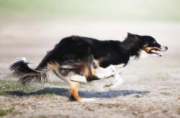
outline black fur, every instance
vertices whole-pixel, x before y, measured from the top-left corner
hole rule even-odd
[[[22,60],[20,60],[10,66],[10,70],[12,71],[13,76],[18,77],[19,77],[19,81],[22,85],[26,86],[32,83],[37,82],[47,82],[47,71],[39,71],[35,69],[32,69],[28,67],[28,63],[27,63]]]
[[[107,40],[102,41],[92,38],[77,36],[73,36],[67,37],[63,39],[55,46],[53,50],[49,51],[47,54],[35,70],[31,69],[27,66],[27,63],[21,62],[15,63],[15,64],[11,66],[11,69],[16,76],[20,77],[20,80],[24,82],[21,83],[27,82],[27,83],[31,82],[32,78],[39,78],[37,81],[39,82],[41,80],[40,78],[44,78],[46,81],[46,71],[41,71],[44,70],[48,70],[48,64],[56,64],[57,69],[53,70],[54,73],[59,77],[63,79],[64,77],[68,76],[69,73],[72,72],[76,74],[84,75],[83,71],[82,70],[83,67],[87,68],[88,72],[89,72],[89,76],[87,76],[87,80],[89,81],[99,79],[94,75],[92,73],[91,65],[93,65],[93,68],[96,68],[96,64],[94,64],[94,60],[98,60],[100,66],[104,68],[108,67],[110,65],[127,64],[131,56],[139,57],[139,51],[144,49],[146,47],[156,47],[161,48],[160,44],[157,43],[153,37],[149,36],[141,36],[133,34],[128,33],[127,37],[124,41],[120,42],[120,41]],[[25,77],[26,79],[23,78]]]

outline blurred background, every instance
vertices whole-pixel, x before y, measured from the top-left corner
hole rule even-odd
[[[8,68],[9,64],[17,57],[26,57],[32,64],[29,66],[36,67],[48,50],[51,50],[54,46],[57,43],[64,37],[72,35],[78,35],[97,38],[101,40],[102,39],[124,40],[128,32],[143,35],[150,35],[157,39],[158,42],[169,47],[169,51],[161,58],[152,58],[145,60],[139,61],[132,66],[132,69],[144,67],[144,65],[160,67],[175,69],[179,68],[180,64],[179,60],[180,58],[179,46],[180,30],[180,0],[107,0],[74,0],[76,1],[68,0],[0,0],[0,71],[1,79],[7,78]]]

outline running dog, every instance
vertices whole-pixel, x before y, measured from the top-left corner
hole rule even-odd
[[[20,57],[14,60],[10,66],[10,71],[11,69],[13,75],[19,78],[19,82],[25,86],[35,82],[46,82],[48,79],[48,71],[52,71],[56,76],[69,83],[70,87],[70,94],[69,96],[70,100],[83,101],[87,101],[87,99],[80,97],[78,93],[79,89],[80,82],[88,82],[101,79],[106,78],[110,76],[114,76],[114,81],[108,85],[105,85],[104,88],[111,89],[115,88],[120,85],[123,81],[120,75],[123,69],[128,63],[131,57],[133,57],[137,59],[143,57],[150,55],[153,55],[161,57],[161,52],[165,51],[169,48],[166,46],[161,46],[153,37],[149,36],[143,36],[129,33],[124,41],[107,40],[103,40],[103,41],[92,38],[77,36],[72,36],[64,38],[56,45],[53,50],[49,51],[39,64],[35,69],[31,69],[28,65],[29,64],[25,57]]]

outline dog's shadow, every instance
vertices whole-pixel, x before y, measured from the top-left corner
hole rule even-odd
[[[98,98],[114,98],[120,96],[125,96],[134,94],[139,95],[144,95],[148,93],[149,93],[149,91],[145,91],[129,90],[113,90],[101,92],[87,91],[80,90],[79,92],[80,96],[87,98],[93,98],[91,97]],[[44,88],[44,89],[36,91],[37,92],[32,92],[28,93],[21,91],[7,91],[5,92],[9,95],[22,96],[29,96],[40,95],[51,94],[55,94],[60,96],[64,96],[68,97],[69,89],[67,88]]]

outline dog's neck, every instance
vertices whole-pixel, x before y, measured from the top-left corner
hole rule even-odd
[[[124,48],[120,48],[124,50],[124,52],[126,52],[127,56],[128,54],[130,58],[131,57],[139,58],[140,54],[140,50],[141,48],[139,44],[134,42],[130,42],[125,40],[121,43],[121,47],[122,47]]]

